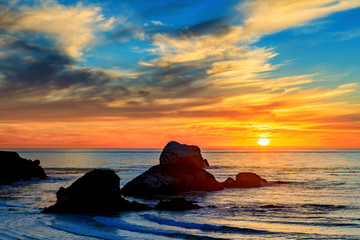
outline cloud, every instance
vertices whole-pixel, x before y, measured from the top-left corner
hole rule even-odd
[[[238,6],[238,10],[247,16],[244,24],[244,28],[255,35],[260,33],[269,34],[290,28],[304,25],[310,21],[325,17],[333,13],[346,10],[352,9],[360,6],[360,2],[356,0],[344,0],[340,1],[336,0],[258,0],[254,1],[247,1]]]
[[[337,38],[341,41],[346,41],[351,39],[360,37],[360,29],[354,29],[356,30],[351,30],[345,31],[334,33],[334,36],[339,37]]]
[[[273,59],[278,55],[275,48],[255,46],[261,36],[302,25],[336,12],[357,7],[360,3],[353,1],[310,1],[276,1],[266,0],[247,2],[239,6],[239,11],[245,13],[244,23],[228,18],[211,19],[180,29],[155,23],[144,26],[142,21],[124,22],[121,29],[112,30],[113,40],[124,42],[134,39],[152,43],[152,49],[142,49],[148,57],[131,70],[125,71],[114,69],[80,67],[78,60],[86,50],[95,41],[98,33],[111,28],[113,20],[104,18],[99,7],[78,5],[67,7],[54,3],[31,7],[5,8],[1,11],[0,24],[0,114],[3,126],[0,130],[3,136],[20,135],[25,132],[22,142],[26,143],[35,132],[41,133],[37,141],[44,143],[41,138],[52,138],[59,144],[69,137],[75,139],[73,144],[90,143],[87,139],[108,139],[104,146],[112,146],[110,140],[117,141],[119,135],[127,137],[120,146],[125,147],[130,142],[135,143],[139,138],[156,136],[157,143],[176,137],[179,141],[191,132],[196,132],[194,139],[215,145],[251,144],[250,140],[262,136],[285,139],[291,136],[307,138],[311,131],[321,132],[332,128],[340,130],[348,123],[348,129],[356,129],[359,106],[353,103],[359,89],[356,84],[343,84],[338,86],[333,82],[331,87],[313,87],[315,82],[327,83],[319,73],[289,76],[281,76],[274,71],[281,68],[282,64],[274,64]],[[66,123],[61,130],[56,128],[58,122]],[[24,120],[32,125],[28,128],[23,125]],[[295,140],[289,144],[297,145]],[[311,142],[316,145],[321,142]]]
[[[5,7],[0,13],[0,28],[11,33],[20,32],[33,32],[47,35],[53,38],[56,44],[57,48],[65,54],[75,58],[79,58],[83,55],[83,51],[96,40],[96,33],[99,32],[111,29],[115,19],[114,18],[106,19],[101,13],[101,8],[94,6],[85,7],[80,3],[72,7],[63,6],[53,1],[43,2],[43,5],[27,6],[21,6],[15,11]]]
[[[165,34],[155,34],[153,38],[154,39],[153,44],[155,47],[155,51],[162,57],[154,62],[165,67],[167,63],[174,63],[196,61],[205,59],[209,57],[217,58],[218,57],[223,58],[224,55],[231,54],[232,50],[239,50],[233,45],[247,36],[242,36],[242,27],[238,26],[230,27],[231,31],[227,34],[222,35],[212,34],[198,36],[194,35],[182,35],[179,37],[175,37]]]
[[[160,21],[156,20],[153,20],[150,22],[154,25],[158,25],[161,26],[165,24]]]
[[[140,26],[131,26],[123,28],[122,28],[113,32],[113,38],[118,41],[123,42],[127,42],[132,39],[139,39],[144,40],[145,36],[145,34],[143,28]]]
[[[238,53],[239,44],[248,45],[257,41],[262,34],[269,34],[308,23],[310,21],[328,16],[333,13],[359,7],[360,5],[359,1],[353,0],[335,1],[337,0],[289,0],[263,0],[259,1],[247,1],[238,6],[238,10],[246,16],[243,25],[229,25],[222,19],[215,19],[203,22],[196,25],[189,29],[188,33],[184,33],[179,36],[174,36],[163,33],[155,34],[153,43],[157,52],[161,57],[157,62],[164,65],[168,62],[176,63],[181,62],[196,61],[216,56],[225,58],[229,54],[234,51]],[[216,31],[212,32],[207,29],[222,29],[221,34]]]
[[[230,17],[223,17],[221,18],[216,18],[204,21],[201,22],[196,24],[189,27],[186,27],[180,31],[180,34],[195,35],[206,35],[211,34],[220,35],[225,34],[229,32],[231,28],[230,24],[228,23]]]

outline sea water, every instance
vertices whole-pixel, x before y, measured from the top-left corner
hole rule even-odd
[[[24,159],[39,159],[47,174],[49,179],[20,182],[7,186],[0,186],[0,239],[360,239],[360,149],[343,150],[339,149],[252,150],[236,149],[203,149],[202,153],[212,166],[206,170],[213,174],[219,182],[229,177],[234,177],[240,172],[253,172],[270,181],[282,181],[286,183],[257,188],[241,189],[229,189],[213,192],[190,192],[182,194],[186,199],[197,202],[201,209],[177,212],[166,211],[122,212],[111,215],[67,214],[41,214],[42,209],[55,203],[56,199],[55,192],[62,186],[67,187],[85,173],[95,168],[112,168],[121,178],[121,187],[135,177],[159,162],[160,149],[1,149],[17,151]],[[158,199],[128,199],[154,205],[165,196]],[[278,208],[272,208],[265,205],[274,205]]]

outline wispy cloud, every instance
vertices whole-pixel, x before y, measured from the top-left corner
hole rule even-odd
[[[341,41],[346,41],[351,39],[360,37],[360,29],[355,29],[357,30],[351,30],[345,31],[334,33],[334,36],[339,37],[337,38]]]
[[[96,33],[102,31],[111,29],[115,19],[114,18],[106,19],[101,13],[101,8],[94,6],[84,6],[80,3],[72,7],[71,6],[67,7],[59,4],[53,1],[48,1],[40,5],[19,7],[17,11],[12,10],[5,8],[0,12],[0,26],[5,30],[11,33],[31,32],[45,34],[53,38],[58,49],[62,51],[66,54],[72,57],[78,58],[82,56],[84,50],[96,41]]]
[[[248,31],[257,34],[261,33],[265,34],[269,34],[293,27],[299,26],[307,23],[310,21],[322,18],[334,13],[355,8],[360,6],[360,2],[356,0],[344,0],[340,1],[336,0],[258,0],[254,1],[247,1],[239,5],[238,9],[247,16],[243,27]]]

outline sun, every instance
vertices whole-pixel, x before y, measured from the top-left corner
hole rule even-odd
[[[260,139],[259,139],[257,143],[261,145],[262,146],[267,146],[269,144],[270,140],[268,139],[262,138]]]

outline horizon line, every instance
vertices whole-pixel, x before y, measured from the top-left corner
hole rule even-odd
[[[284,149],[360,149],[360,147],[302,147],[276,146],[272,147],[268,146],[264,147],[265,146],[207,146],[203,147],[198,147],[201,149],[252,149],[263,150]],[[0,148],[0,150],[3,149],[162,149],[165,147],[3,147],[5,148]]]

